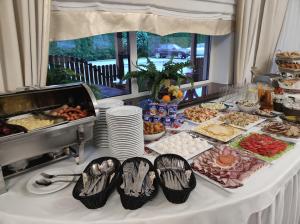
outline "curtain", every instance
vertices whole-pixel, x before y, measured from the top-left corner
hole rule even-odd
[[[0,66],[1,70],[0,75],[0,91],[14,90],[19,87],[36,85],[41,86],[45,85],[46,81],[48,61],[49,30],[50,22],[50,18],[51,0],[0,0],[0,13],[1,17],[0,24]]]
[[[236,85],[243,85],[243,84],[251,81],[251,68],[255,66],[257,73],[265,73],[269,71],[276,46],[284,19],[285,14],[287,7],[288,0],[253,0],[249,1],[245,0],[239,0],[237,3],[236,28],[236,32],[234,76],[234,81]]]
[[[89,36],[115,32],[138,31],[143,31],[163,35],[179,32],[199,33],[209,35],[222,35],[230,33],[234,29],[235,9],[235,0],[165,0],[163,1],[151,0],[59,0],[54,0],[52,4],[50,36],[50,40],[62,40],[75,39]]]

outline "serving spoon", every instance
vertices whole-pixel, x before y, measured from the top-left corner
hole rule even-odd
[[[64,176],[81,176],[81,174],[55,174],[57,175],[52,174],[48,174],[43,172],[43,173],[40,174],[41,176],[45,178],[50,179],[57,177]]]
[[[54,180],[40,179],[41,180],[36,180],[35,183],[42,186],[48,186],[54,183],[59,182],[66,182],[70,183],[72,182],[76,182],[76,180]]]

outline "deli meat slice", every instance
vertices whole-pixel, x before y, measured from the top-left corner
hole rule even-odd
[[[193,160],[192,166],[193,170],[205,176],[218,183],[225,188],[237,188],[243,186],[243,181],[254,173],[258,170],[268,164],[264,161],[259,159],[245,152],[240,150],[236,150],[226,145],[218,145],[213,148],[202,153],[197,157]]]

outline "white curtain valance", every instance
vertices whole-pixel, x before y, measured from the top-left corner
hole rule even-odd
[[[236,0],[165,0],[161,1],[153,0],[59,0],[52,0],[52,6],[50,36],[50,40],[63,40],[80,38],[89,36],[115,32],[138,31],[142,31],[149,32],[161,35],[165,35],[180,32],[199,33],[209,35],[222,35],[227,34],[233,31],[235,16],[235,10]]]

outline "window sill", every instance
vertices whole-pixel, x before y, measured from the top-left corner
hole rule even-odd
[[[207,101],[215,99],[221,96],[222,92],[219,90],[223,87],[224,87],[228,86],[226,84],[212,83],[204,83],[206,84],[197,85],[194,89],[186,88],[185,87],[184,100],[179,104],[179,108],[182,108],[201,103]],[[141,101],[146,99],[150,97],[149,92],[145,92],[145,95],[132,98],[128,99],[123,99],[126,105],[134,105],[138,106]],[[101,103],[101,100],[98,100],[98,103]],[[127,96],[122,96],[125,97]]]

